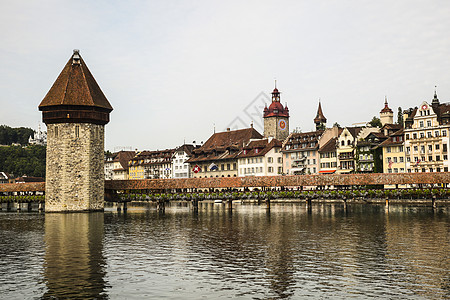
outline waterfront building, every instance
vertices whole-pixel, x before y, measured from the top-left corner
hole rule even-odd
[[[109,114],[113,109],[98,85],[77,49],[73,54],[40,104],[39,109],[42,113],[44,122],[47,126],[47,135],[45,212],[70,211],[104,210],[104,127],[109,121]]]
[[[404,128],[405,142],[406,166],[407,172],[448,172],[449,168],[449,160],[448,156],[449,142],[450,118],[450,103],[445,103],[441,104],[435,91],[431,104],[424,100],[418,107],[412,108],[404,112],[407,116],[405,120],[405,130]]]
[[[378,132],[380,128],[370,127],[346,127],[339,136],[337,142],[337,156],[338,160],[337,162],[338,168],[337,173],[345,174],[346,173],[352,173],[356,171],[356,164],[355,157],[356,155],[357,141],[363,139],[372,132]]]
[[[129,166],[129,161],[135,156],[136,152],[134,151],[121,151],[113,153],[105,158],[105,180],[128,180],[129,178],[128,174]]]
[[[172,162],[173,178],[191,178],[191,170],[190,165],[187,161],[192,155],[192,151],[200,147],[195,145],[189,144],[183,144],[182,146],[178,147],[174,153],[172,158]]]
[[[175,149],[165,149],[167,150],[147,151],[143,151],[139,152],[128,162],[129,166],[129,179],[162,179],[173,178],[172,167],[172,158],[175,152]]]
[[[337,173],[351,173],[355,171],[355,160],[354,162],[355,154],[355,148],[358,135],[362,129],[362,127],[345,127],[342,131],[337,140],[336,148],[337,158]]]
[[[289,110],[287,105],[283,106],[280,101],[280,93],[276,86],[272,93],[272,102],[269,107],[265,107],[263,112],[264,124],[264,137],[267,138],[271,137],[279,140],[284,141],[288,137],[289,133]]]
[[[318,151],[319,147],[319,140],[324,132],[324,130],[301,133],[291,133],[284,144],[282,150],[283,155],[284,167],[286,174],[290,175],[311,174],[319,173],[319,155]]]
[[[192,177],[196,178],[215,177],[238,177],[238,156],[246,145],[253,139],[261,139],[263,136],[252,127],[247,129],[233,130],[233,131],[228,128],[225,132],[214,133],[200,148],[193,150],[193,156],[185,162],[189,163],[193,172]]]
[[[382,149],[383,163],[383,173],[404,173],[406,169],[404,145],[404,140],[403,129],[401,129],[396,132],[390,135],[386,140],[382,142],[378,147]]]
[[[333,137],[324,144],[320,146],[318,150],[319,156],[319,173],[324,174],[331,174],[337,172],[337,143],[338,137]]]
[[[239,176],[271,176],[283,174],[283,160],[281,152],[282,142],[276,139],[270,138],[265,139],[251,140],[243,149],[239,155],[237,156],[238,160]]]
[[[381,143],[387,139],[388,137],[381,132],[371,132],[364,138],[357,141],[356,156],[355,155],[356,165],[356,172],[361,173],[383,173],[383,154],[382,147],[378,147]]]

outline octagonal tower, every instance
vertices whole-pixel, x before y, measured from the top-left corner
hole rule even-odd
[[[103,210],[104,206],[104,127],[109,121],[109,114],[113,109],[98,85],[78,51],[74,50],[73,54],[39,106],[39,110],[42,111],[43,121],[47,126],[46,188],[45,212],[72,211],[90,211]]]

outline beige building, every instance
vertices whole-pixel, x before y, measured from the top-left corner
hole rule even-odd
[[[238,156],[238,160],[239,176],[271,176],[278,175],[283,173],[283,160],[281,152],[282,143],[278,140],[269,138],[267,139],[252,140],[246,145]]]
[[[324,131],[319,129],[318,131],[299,133],[291,133],[284,144],[282,149],[285,173],[289,175],[314,174],[319,172],[319,155],[318,151],[319,147],[319,140]]]
[[[383,159],[383,173],[404,173],[406,168],[404,147],[403,132],[403,128],[394,133],[389,136],[386,140],[381,143],[378,147],[382,147]]]
[[[423,101],[418,108],[410,109],[407,113],[407,117],[405,120],[405,131],[404,129],[405,142],[406,168],[407,172],[448,172],[450,166],[450,162],[448,157],[450,122],[450,104],[441,104],[435,92],[431,105],[427,102]]]

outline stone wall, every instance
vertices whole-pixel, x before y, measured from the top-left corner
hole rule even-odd
[[[63,123],[61,124],[48,124],[47,128],[48,132],[47,151],[46,182],[46,211],[50,212],[55,211],[76,211],[99,210],[103,210],[104,192],[104,126],[85,123]]]

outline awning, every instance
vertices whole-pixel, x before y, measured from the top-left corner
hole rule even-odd
[[[319,173],[324,174],[331,174],[336,172],[336,170],[322,170],[320,171],[319,172]]]

